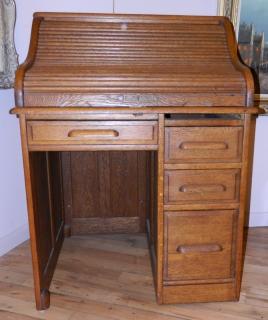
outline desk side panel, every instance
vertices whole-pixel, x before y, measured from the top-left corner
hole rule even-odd
[[[39,275],[38,278],[41,298],[39,304],[37,301],[37,307],[39,310],[49,308],[49,288],[63,240],[63,228],[64,226],[63,215],[62,184],[60,154],[58,153],[36,152],[30,152],[29,157],[31,185],[27,193],[31,192],[33,201],[32,204],[33,208],[28,213],[33,212],[34,218],[34,223],[29,223],[35,234],[36,250],[35,254],[37,258],[34,264],[34,268],[36,268]]]

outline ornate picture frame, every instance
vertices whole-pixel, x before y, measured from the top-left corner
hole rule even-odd
[[[18,56],[16,52],[14,41],[14,30],[16,15],[16,9],[14,0],[0,0],[0,88],[11,88],[14,84],[15,72],[17,68],[18,64]]]
[[[255,42],[256,44],[259,39],[255,39],[261,34],[254,30],[254,17],[252,17],[252,21],[248,24],[244,23],[243,18],[241,14],[241,10],[244,0],[218,0],[218,15],[227,16],[233,23],[236,34],[238,40],[238,44],[242,60],[253,69],[257,69],[253,67],[254,61],[255,51],[264,50],[265,43],[264,41],[264,37],[262,37],[262,49],[255,46]],[[265,93],[262,93],[261,84],[259,90],[259,93],[255,93],[255,103],[265,109],[268,114],[268,86],[265,86]],[[246,37],[244,33],[244,38],[248,38],[252,39],[247,43],[242,43],[242,35],[241,28],[242,23],[245,33],[251,33]],[[268,68],[266,68],[265,73],[261,72],[255,72],[257,81],[258,83],[262,82],[257,80],[259,79],[259,74],[262,75],[264,74],[268,83]],[[245,52],[248,56],[251,55],[251,59],[245,59]],[[268,2],[267,4],[267,16],[268,14]],[[255,6],[257,5],[255,2]],[[268,47],[267,50],[268,53]]]
[[[236,33],[238,29],[239,19],[240,0],[218,0],[218,15],[227,16],[232,22],[234,26]]]

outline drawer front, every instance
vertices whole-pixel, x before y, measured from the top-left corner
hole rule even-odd
[[[166,170],[165,173],[165,197],[164,195],[165,204],[183,203],[196,202],[220,202],[224,201],[231,202],[239,202],[240,169],[224,169],[222,170]]]
[[[200,162],[237,162],[241,162],[242,146],[242,141],[243,127],[169,127],[165,129],[165,163]]]
[[[29,145],[52,144],[157,144],[157,121],[28,121],[27,128],[28,141]]]
[[[165,227],[164,231],[165,243],[165,255],[164,280],[176,280],[180,281],[210,279],[229,279],[234,277],[235,270],[234,265],[235,252],[234,252],[237,218],[237,212],[234,210],[224,210],[220,211],[196,211],[174,212],[165,212],[164,219]]]

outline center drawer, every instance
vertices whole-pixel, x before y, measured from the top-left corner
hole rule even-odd
[[[157,121],[28,121],[27,126],[28,145],[61,144],[145,144],[157,144],[157,137],[158,133],[157,128]]]

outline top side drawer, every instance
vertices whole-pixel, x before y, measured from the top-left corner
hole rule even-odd
[[[28,121],[27,126],[28,145],[37,145],[78,144],[134,144],[157,144],[157,121]]]
[[[165,128],[165,163],[202,162],[240,162],[241,160],[242,149],[243,127],[239,126],[240,127],[169,127]]]

